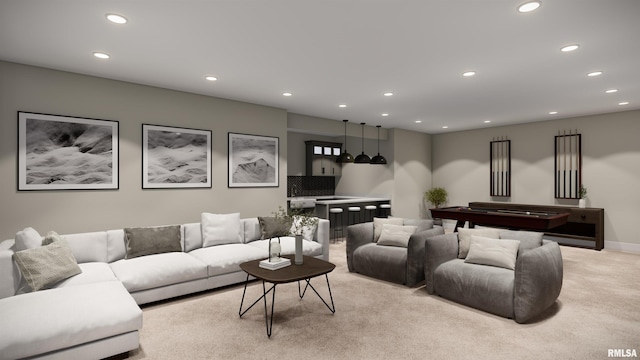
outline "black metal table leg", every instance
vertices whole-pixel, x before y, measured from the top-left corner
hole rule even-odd
[[[303,291],[301,291],[300,282],[298,280],[299,296],[301,300],[304,296],[308,287],[310,287],[323,302],[328,309],[333,313],[335,313],[335,305],[333,299],[327,273],[325,276],[329,293],[331,302],[331,306],[329,306],[329,305],[325,300],[311,284],[310,282],[311,278],[303,279],[307,282]]]

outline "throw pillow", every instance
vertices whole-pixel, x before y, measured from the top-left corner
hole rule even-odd
[[[514,270],[520,241],[516,240],[488,238],[474,235],[472,236],[468,254],[465,260],[466,263],[471,263],[501,267]]]
[[[470,244],[471,236],[479,236],[497,239],[499,239],[499,235],[500,229],[488,228],[475,229],[473,228],[458,228],[459,251],[458,258],[462,259],[466,258],[468,253]]]
[[[40,234],[30,226],[15,234],[15,252],[34,248],[38,247],[42,245],[42,238]]]
[[[416,232],[417,228],[416,226],[408,226],[388,224],[383,224],[381,234],[377,243],[379,245],[383,245],[403,247],[407,248],[410,237]]]
[[[201,222],[203,242],[203,247],[227,244],[242,243],[243,228],[241,222],[239,213],[223,214],[202,213],[201,218]]]
[[[383,225],[386,224],[398,225],[402,226],[403,224],[403,219],[401,218],[375,218],[375,216],[373,220],[374,234],[374,242],[377,242],[382,232]]]
[[[519,252],[520,254],[524,252],[541,246],[544,233],[540,232],[526,231],[522,231],[504,230],[499,233],[500,239],[511,239],[520,241]]]
[[[125,236],[126,254],[125,258],[127,259],[154,254],[173,252],[178,252],[182,251],[181,242],[181,230],[180,225],[175,225],[171,226],[152,227],[138,228],[124,228]]]
[[[419,232],[431,229],[434,227],[434,221],[429,219],[404,219],[402,223],[406,226],[416,226],[417,228],[416,232]]]
[[[262,234],[262,239],[270,239],[276,237],[285,236],[289,236],[290,224],[283,219],[279,218],[271,217],[258,217]]]
[[[64,239],[56,232],[54,231],[49,231],[46,235],[42,240],[42,245],[48,245],[56,241]]]
[[[30,249],[18,251],[14,253],[14,259],[24,279],[29,286],[31,291],[37,291],[46,288],[72,276],[76,275],[82,272],[75,259],[71,249],[65,240],[59,240],[48,245]]]
[[[295,215],[291,224],[290,233],[295,236],[297,232],[303,236],[303,239],[310,241],[313,241],[314,236],[317,229],[317,225],[319,220],[317,217],[310,217],[309,219],[314,224],[308,224],[303,226],[301,223],[303,220],[303,216]]]

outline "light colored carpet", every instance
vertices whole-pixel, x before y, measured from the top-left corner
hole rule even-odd
[[[357,274],[349,273],[346,265],[345,242],[330,245],[330,261],[338,266],[329,276],[337,313],[332,314],[313,292],[298,300],[296,283],[277,286],[273,333],[270,339],[266,336],[263,304],[257,305],[240,319],[238,313],[243,287],[239,285],[143,307],[143,328],[140,335],[140,348],[130,353],[130,359],[534,359],[606,359],[609,349],[634,349],[640,354],[640,256],[626,253],[562,247],[564,262],[564,282],[561,294],[556,304],[532,323],[524,325],[427,294],[423,286],[412,288],[376,280]],[[253,282],[247,290],[247,297],[255,300],[262,292],[261,282]],[[311,281],[323,296],[328,296],[324,276]]]

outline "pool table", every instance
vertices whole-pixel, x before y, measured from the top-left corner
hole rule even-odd
[[[513,229],[535,230],[539,231],[548,230],[565,224],[569,216],[569,212],[552,212],[535,210],[519,209],[480,208],[465,206],[453,206],[455,207],[438,208],[430,209],[431,213],[434,218],[452,219],[457,221],[455,230],[456,232],[458,227],[463,227],[465,222],[469,222],[470,229],[476,225],[495,226]]]

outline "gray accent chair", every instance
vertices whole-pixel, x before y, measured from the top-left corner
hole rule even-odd
[[[561,291],[563,279],[563,264],[561,252],[558,243],[541,239],[541,245],[524,250],[522,241],[517,256],[515,270],[491,266],[468,263],[458,257],[458,233],[449,233],[427,239],[425,245],[425,262],[424,266],[426,289],[429,294],[437,294],[447,299],[497,315],[513,319],[518,323],[525,323],[541,313],[555,303]],[[517,231],[510,231],[508,239],[518,240]]]
[[[347,228],[346,247],[347,262],[349,271],[359,273],[363,275],[412,287],[424,280],[424,245],[427,238],[445,233],[442,227],[433,227],[432,221],[430,221],[431,229],[420,231],[411,236],[407,248],[394,246],[386,246],[378,245],[374,240],[374,229],[373,222],[363,223],[352,225]]]

